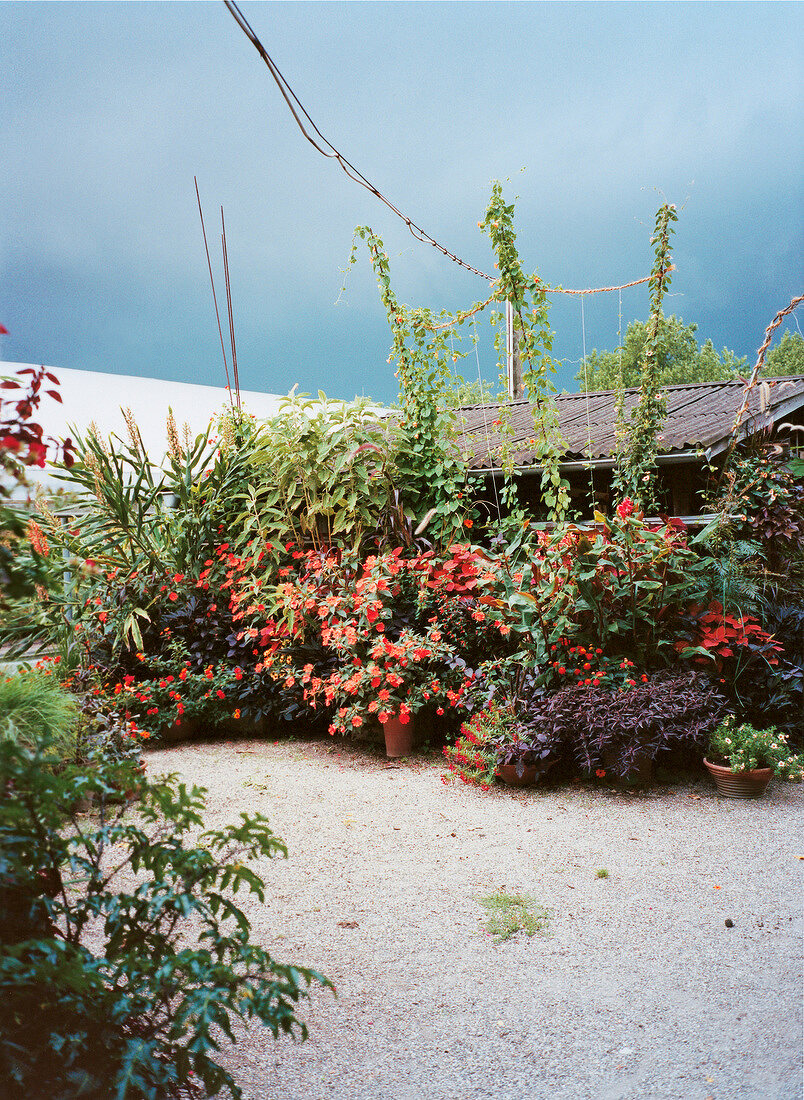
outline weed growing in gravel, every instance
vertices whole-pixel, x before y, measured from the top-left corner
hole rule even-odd
[[[494,936],[497,943],[507,940],[521,930],[529,936],[536,934],[547,934],[551,912],[530,895],[509,894],[501,889],[478,900],[486,910],[487,915],[484,927],[487,933]]]
[[[600,879],[605,879],[609,877],[609,873],[607,869],[601,868],[596,870],[596,877]]]

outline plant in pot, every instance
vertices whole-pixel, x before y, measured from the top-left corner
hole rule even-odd
[[[417,610],[427,594],[428,560],[405,561],[397,551],[359,561],[344,555],[306,555],[297,579],[279,587],[293,644],[319,639],[327,662],[318,669],[310,662],[288,671],[288,678],[295,676],[304,689],[304,700],[313,710],[335,708],[328,730],[333,734],[353,734],[377,721],[384,729],[388,756],[406,755],[412,747],[412,718],[423,707],[435,707],[438,712],[459,705],[470,672],[434,617],[422,624]]]
[[[729,714],[711,734],[704,763],[716,783],[719,794],[728,797],[746,798],[761,797],[773,776],[798,782],[804,779],[804,755],[795,754],[790,748],[786,734],[773,727],[760,731],[748,723],[737,724],[735,717]]]
[[[485,791],[491,789],[497,770],[497,756],[496,743],[503,735],[505,728],[510,722],[510,714],[503,708],[492,704],[487,708],[476,712],[462,725],[460,733],[454,744],[448,744],[442,749],[449,772],[441,778],[445,784],[458,780],[468,785],[478,786]]]
[[[533,785],[558,761],[561,746],[541,722],[540,706],[544,698],[540,670],[523,663],[520,655],[515,654],[501,661],[486,661],[475,673],[471,686],[467,691],[464,705],[477,715],[489,712],[497,716],[498,730],[491,738],[496,764],[495,774],[505,782],[517,786]]]
[[[669,670],[650,674],[645,673],[629,687],[614,690],[581,682],[546,699],[541,712],[543,727],[556,741],[570,747],[576,763],[586,776],[610,777],[632,783],[646,783],[650,781],[653,764],[662,753],[678,746],[702,745],[725,712],[727,702],[704,674],[690,671]]]

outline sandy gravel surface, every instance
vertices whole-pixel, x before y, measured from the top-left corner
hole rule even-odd
[[[763,801],[719,800],[710,779],[636,794],[584,788],[484,792],[442,785],[438,757],[424,755],[391,765],[376,750],[323,741],[242,741],[177,745],[147,754],[149,773],[172,771],[209,789],[207,824],[224,824],[244,810],[263,811],[289,847],[289,859],[254,865],[269,885],[265,905],[247,903],[254,936],[280,960],[316,968],[332,979],[339,993],[319,992],[300,1010],[311,1031],[308,1043],[277,1042],[256,1027],[223,1056],[250,1100],[628,1100],[798,1100],[802,1095],[802,813],[804,789],[774,781]],[[518,934],[499,946],[483,931],[479,896],[499,888],[536,895],[551,911],[548,936]]]

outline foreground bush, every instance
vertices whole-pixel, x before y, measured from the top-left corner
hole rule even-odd
[[[109,1099],[134,1100],[177,1096],[195,1076],[210,1096],[226,1089],[235,1099],[242,1094],[229,1073],[213,1060],[221,1039],[232,1038],[234,1020],[258,1020],[273,1033],[306,1034],[293,1009],[313,980],[330,984],[315,972],[277,963],[266,950],[249,942],[249,921],[231,897],[242,887],[263,901],[264,883],[243,861],[288,854],[263,817],[242,815],[238,825],[204,832],[189,844],[188,835],[202,828],[203,791],[177,784],[172,777],[149,783],[136,773],[133,764],[99,757],[92,768],[55,775],[41,766],[48,746],[40,743],[33,751],[7,740],[0,744],[0,1066],[4,1097],[36,1100]],[[110,801],[121,788],[141,798],[135,815],[125,804],[110,811]],[[100,814],[89,822],[74,815],[76,801],[92,798]],[[117,882],[121,872],[135,873],[139,884],[126,888]]]

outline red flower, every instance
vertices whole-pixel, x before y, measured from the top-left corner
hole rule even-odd
[[[217,697],[221,699],[225,699],[225,693],[220,689],[219,688],[216,692]]]

